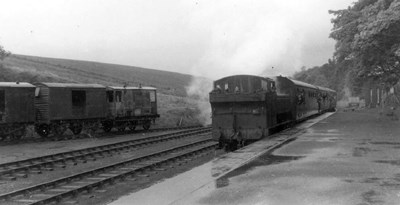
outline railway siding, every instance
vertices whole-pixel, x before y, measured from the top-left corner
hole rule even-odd
[[[0,164],[0,177],[3,179],[16,179],[16,177],[26,177],[30,172],[39,173],[43,170],[51,171],[56,167],[60,167],[65,168],[69,162],[75,165],[80,162],[84,163],[89,160],[95,160],[100,157],[102,158],[106,155],[112,155],[116,153],[133,149],[138,147],[147,146],[152,144],[170,140],[174,140],[182,138],[207,132],[210,128],[198,128],[194,129],[179,132],[161,135],[150,136],[109,144],[77,150],[32,158],[24,160]]]
[[[126,135],[135,134],[140,134],[156,132],[180,130],[196,128],[203,127],[199,125],[195,125],[193,126],[177,127],[155,128],[147,130],[135,130],[115,131],[107,133],[103,132],[98,133],[94,133],[95,137],[92,136],[93,134],[84,133],[79,135],[65,134],[61,136],[53,136],[46,138],[35,137],[35,134],[30,134],[29,137],[24,137],[17,140],[9,140],[11,139],[4,140],[0,140],[0,146],[18,145],[32,143],[42,143],[56,141],[78,140],[82,139],[93,138],[107,138],[122,137]],[[31,132],[33,132],[31,128]]]
[[[53,202],[58,202],[65,198],[73,197],[82,192],[90,192],[99,187],[101,187],[107,184],[113,184],[120,180],[124,180],[128,177],[132,177],[146,175],[148,171],[155,171],[164,170],[163,166],[168,166],[168,163],[181,163],[190,159],[190,158],[205,152],[215,149],[217,143],[210,141],[210,139],[202,139],[197,141],[189,143],[149,154],[145,156],[134,158],[127,160],[70,176],[48,182],[11,192],[6,194],[0,195],[0,200],[13,200],[17,202],[32,204],[41,204]]]

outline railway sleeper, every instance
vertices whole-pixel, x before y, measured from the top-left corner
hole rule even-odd
[[[0,177],[2,178],[0,179],[10,181],[14,181],[18,178],[14,175],[12,174],[8,175],[4,175]]]
[[[34,174],[42,174],[42,170],[39,168],[35,168],[37,169],[29,169],[29,173]]]
[[[54,171],[54,167],[50,166],[52,167],[43,167],[42,170],[49,171]]]
[[[64,162],[60,162],[62,163],[56,163],[52,166],[59,168],[66,168],[66,163]]]
[[[23,172],[18,172],[14,174],[16,177],[25,178],[29,177],[28,176],[28,175],[27,171]]]

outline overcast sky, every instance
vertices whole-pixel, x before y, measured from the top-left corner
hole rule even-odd
[[[244,0],[118,0],[14,0],[1,2],[0,21],[0,44],[13,53],[47,57],[87,60],[136,66],[205,76],[213,79],[232,74],[240,74],[291,75],[303,66],[310,67],[324,64],[332,56],[335,41],[328,38],[332,25],[329,20],[334,17],[328,14],[328,10],[344,9],[351,5],[353,0],[262,0],[256,1]]]

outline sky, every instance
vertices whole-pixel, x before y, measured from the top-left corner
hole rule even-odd
[[[213,79],[235,74],[274,75],[291,75],[303,66],[307,68],[324,64],[333,56],[335,41],[328,37],[332,27],[330,20],[333,16],[328,14],[328,10],[344,9],[352,5],[353,0],[217,0],[85,0],[14,0],[1,2],[0,21],[0,45],[13,53],[37,56],[83,60],[120,64],[177,72],[207,77]]]

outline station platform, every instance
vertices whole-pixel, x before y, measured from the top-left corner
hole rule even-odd
[[[327,113],[299,124],[294,128],[281,132],[274,138],[261,140],[235,152],[229,153],[210,162],[179,175],[127,196],[122,197],[111,204],[205,204],[266,204],[270,205],[293,204],[307,205],[314,204],[323,205],[342,204],[346,205],[387,204],[400,204],[400,122],[381,114],[376,110],[361,110],[354,112],[345,112]]]

